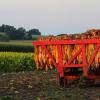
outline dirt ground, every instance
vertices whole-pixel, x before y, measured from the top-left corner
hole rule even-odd
[[[59,86],[58,82],[57,82],[55,77],[51,77],[55,74],[54,73],[53,71],[48,72],[38,71],[32,71],[34,72],[29,72],[11,73],[1,73],[0,76],[0,100],[100,100],[100,87],[95,86],[89,87],[81,88],[77,85],[78,86],[67,87],[69,88],[63,88]]]

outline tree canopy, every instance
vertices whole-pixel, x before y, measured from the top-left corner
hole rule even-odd
[[[2,24],[0,27],[0,32],[5,33],[7,34],[3,35],[0,35],[0,38],[4,37],[2,38],[7,37],[5,38],[9,37],[10,40],[22,40],[25,39],[23,40],[27,39],[31,40],[32,39],[32,35],[41,35],[41,31],[40,33],[39,29],[34,29],[34,28],[27,31],[26,30],[26,29],[22,27],[16,28],[13,26]],[[8,36],[5,36],[6,35]],[[1,40],[2,40],[2,39],[1,38]]]

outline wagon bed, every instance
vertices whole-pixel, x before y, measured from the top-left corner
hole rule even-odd
[[[37,46],[41,46],[43,49],[44,47],[44,49],[46,53],[52,61],[58,72],[61,80],[64,79],[68,80],[67,79],[73,80],[79,78],[81,76],[87,77],[89,79],[95,79],[100,80],[100,73],[98,74],[99,73],[95,71],[94,73],[90,74],[89,73],[89,68],[90,68],[93,61],[94,61],[95,57],[99,51],[100,47],[100,39],[88,39],[84,40],[56,40],[52,41],[54,40],[48,41],[50,40],[45,40],[37,41],[33,42],[33,45],[37,47]],[[62,45],[80,45],[80,49],[64,64],[63,65],[62,58],[65,55],[62,55]],[[58,62],[60,63],[56,63],[53,57],[50,53],[48,49],[47,48],[48,45],[57,45],[58,51]],[[87,64],[86,53],[86,45],[88,45],[89,44],[94,44],[95,46],[95,48],[88,63]],[[81,53],[82,60],[82,64],[72,64],[73,60]],[[69,73],[66,74],[66,69],[73,69],[74,71],[74,69],[78,70],[76,69],[81,68],[82,70],[81,69],[82,74],[79,74],[80,72],[77,73],[77,71],[76,72],[75,74],[75,70],[73,73],[73,71]],[[100,61],[99,64],[98,71],[100,71]]]

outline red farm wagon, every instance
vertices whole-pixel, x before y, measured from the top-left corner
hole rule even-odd
[[[91,65],[95,58],[98,52],[100,52],[100,39],[86,39],[82,40],[56,40],[52,41],[54,40],[48,41],[50,40],[45,40],[37,41],[33,42],[33,45],[36,47],[40,46],[44,49],[46,54],[48,55],[51,60],[53,64],[56,68],[59,74],[60,78],[60,84],[63,85],[65,84],[65,79],[66,81],[69,80],[74,80],[80,78],[82,76],[86,77],[87,79],[94,80],[100,80],[100,57],[98,58],[99,60],[99,66],[98,68],[93,70],[94,71],[90,73],[89,70],[91,67]],[[65,62],[67,63],[63,64],[62,59],[64,55],[61,53],[63,53],[62,50],[62,46],[65,45],[80,45],[80,49],[67,61]],[[50,53],[47,47],[49,45],[56,45],[58,49],[58,63],[56,63],[54,58],[53,57]],[[93,44],[95,45],[95,49],[93,51],[93,53],[92,53],[88,63],[87,62],[86,49],[86,45],[90,45],[88,44]],[[82,63],[80,64],[78,63],[74,64],[72,63],[75,58],[79,55],[81,54],[82,59]],[[80,69],[82,70],[79,70]],[[68,71],[69,70],[71,71]]]

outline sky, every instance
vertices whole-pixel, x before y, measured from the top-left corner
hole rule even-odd
[[[83,32],[89,29],[94,28],[100,28],[100,0],[0,0],[0,25],[5,24],[11,25],[17,27],[15,28],[22,27],[23,27],[27,29],[35,28],[39,29],[42,34],[48,35],[53,34],[58,35],[56,34],[73,33],[78,33]]]

